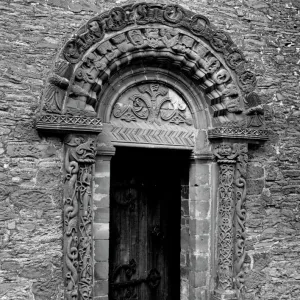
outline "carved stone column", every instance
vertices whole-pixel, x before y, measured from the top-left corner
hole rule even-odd
[[[235,213],[234,217],[235,227],[234,235],[235,233],[234,248],[234,277],[235,289],[236,289],[238,298],[240,298],[240,294],[244,293],[245,286],[244,285],[244,273],[243,266],[245,259],[246,255],[245,246],[245,242],[246,236],[245,231],[246,209],[245,210],[246,188],[246,177],[248,157],[247,153],[248,149],[247,144],[240,145],[240,150],[237,157],[237,160],[235,176]]]
[[[215,292],[215,299],[228,299],[232,300],[237,299],[243,287],[243,273],[242,269],[245,257],[244,243],[245,237],[245,225],[244,227],[245,215],[244,203],[246,192],[246,183],[245,178],[247,158],[247,145],[234,143],[221,143],[216,146],[214,151],[219,167],[219,193],[218,216],[218,246],[217,283],[217,288]]]
[[[64,207],[64,268],[65,300],[92,300],[93,265],[92,256],[92,189],[91,189],[93,170],[95,161],[95,135],[84,135],[69,134],[65,140],[65,180],[64,199],[63,203]]]

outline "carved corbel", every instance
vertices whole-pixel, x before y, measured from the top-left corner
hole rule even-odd
[[[224,299],[225,294],[227,299],[235,299],[243,290],[244,273],[243,272],[243,265],[245,258],[245,210],[244,205],[246,193],[246,182],[247,148],[247,144],[223,142],[217,145],[213,151],[219,165],[219,194],[218,217],[218,251],[217,278],[215,295],[215,299]]]
[[[65,140],[65,174],[64,207],[64,266],[65,300],[92,300],[93,265],[92,260],[92,206],[91,183],[93,171],[93,166],[95,162],[95,139],[93,136],[83,135],[81,136],[72,134],[67,136]]]

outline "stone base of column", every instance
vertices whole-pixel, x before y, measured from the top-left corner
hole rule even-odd
[[[211,300],[238,300],[237,296],[235,291],[227,290],[229,291],[217,291],[219,290],[215,291],[214,292],[212,296]]]

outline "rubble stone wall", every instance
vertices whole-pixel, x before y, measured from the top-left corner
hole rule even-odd
[[[115,6],[135,2],[112,0],[0,0],[0,7],[0,117],[0,300],[35,300],[62,299],[63,292],[62,273],[62,163],[63,159],[62,138],[58,136],[40,136],[34,128],[34,119],[46,79],[63,44],[82,25],[92,17]],[[300,219],[299,205],[300,179],[299,144],[300,122],[299,84],[300,44],[300,0],[188,0],[173,0],[162,3],[176,3],[208,17],[211,23],[228,32],[233,40],[245,55],[258,80],[257,91],[265,107],[267,126],[271,133],[270,140],[263,146],[251,146],[249,157],[247,189],[247,231],[246,286],[247,290],[246,299],[283,300],[297,299],[300,294]]]

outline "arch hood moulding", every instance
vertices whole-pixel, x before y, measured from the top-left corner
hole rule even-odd
[[[155,66],[157,76],[156,83],[161,85],[160,72],[173,73],[185,78],[184,83],[187,91],[189,85],[196,96],[188,108],[194,110],[193,121],[196,129],[206,129],[209,138],[240,138],[249,140],[267,140],[268,134],[264,127],[264,112],[258,95],[254,92],[256,84],[255,74],[246,68],[246,61],[242,53],[226,33],[213,27],[205,16],[191,12],[177,5],[168,5],[145,3],[140,3],[115,8],[91,19],[64,46],[55,65],[53,72],[49,77],[43,93],[41,106],[36,125],[39,130],[69,132],[101,132],[102,122],[110,123],[107,108],[115,103],[108,103],[107,89],[117,90],[117,86],[112,86],[112,80],[126,68],[133,74],[143,68],[144,83],[147,83],[147,70]],[[173,89],[174,81],[169,77],[167,87]],[[205,126],[200,126],[198,122],[204,122]]]

